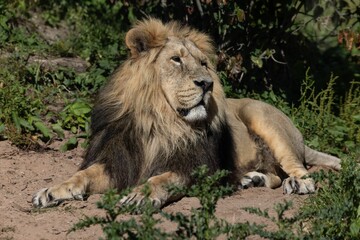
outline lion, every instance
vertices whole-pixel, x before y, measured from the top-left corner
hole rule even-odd
[[[149,197],[154,206],[159,208],[182,197],[173,195],[168,189],[168,185],[189,186],[195,182],[191,174],[198,166],[207,165],[210,174],[220,169],[230,170],[228,181],[242,188],[261,186],[272,188],[282,187],[285,194],[305,194],[314,193],[316,189],[314,181],[309,175],[306,166],[323,165],[338,170],[342,167],[339,158],[317,151],[305,146],[302,135],[287,116],[274,107],[263,102],[250,99],[227,99],[214,66],[215,51],[211,38],[206,34],[175,22],[164,24],[159,20],[151,18],[139,22],[126,34],[125,42],[130,51],[130,56],[115,72],[99,93],[92,112],[90,141],[80,168],[72,177],[60,184],[42,189],[34,195],[32,202],[35,207],[46,207],[55,206],[66,200],[83,200],[91,194],[102,193],[114,188],[120,191],[133,186],[132,191],[120,201],[120,204],[141,204],[145,196],[141,190],[146,183],[151,191]]]

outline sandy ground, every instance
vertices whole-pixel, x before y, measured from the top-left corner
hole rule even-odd
[[[31,205],[31,199],[33,194],[40,189],[60,182],[71,176],[77,169],[82,159],[83,149],[79,148],[65,153],[54,150],[49,150],[42,152],[23,151],[13,146],[7,141],[0,141],[0,236],[0,240],[11,239],[97,239],[103,235],[99,226],[66,234],[68,230],[85,215],[90,216],[103,214],[102,210],[97,209],[95,203],[100,199],[100,195],[90,196],[87,201],[74,201],[66,202],[58,207],[44,210],[34,210]],[[274,204],[288,200],[292,200],[298,206],[307,196],[283,195],[281,189],[253,188],[234,193],[232,196],[219,200],[217,208],[217,216],[232,223],[247,221],[261,223],[267,223],[263,218],[248,213],[240,208],[246,207],[258,207],[262,209],[272,209]],[[166,207],[164,211],[180,211],[185,212],[199,205],[197,198],[183,198],[183,199]],[[163,228],[174,228],[174,226],[164,224]]]

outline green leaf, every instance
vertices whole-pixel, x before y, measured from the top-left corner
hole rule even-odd
[[[277,100],[276,96],[272,90],[269,94],[270,99],[275,103],[277,102]]]
[[[75,115],[80,116],[84,115],[90,112],[91,110],[90,106],[88,104],[81,102],[78,102],[74,103],[71,107],[71,109]]]
[[[78,144],[78,141],[76,137],[71,137],[65,144],[60,147],[60,151],[64,152],[72,149],[76,148]]]
[[[75,134],[77,133],[77,127],[73,126],[71,128],[71,132]]]
[[[263,64],[263,62],[261,58],[255,56],[251,56],[251,60],[257,67],[262,68]]]
[[[71,122],[73,121],[71,120],[73,120],[71,115],[67,115],[64,120],[64,122],[65,124]]]
[[[316,148],[318,148],[320,145],[319,141],[319,137],[317,136],[316,136],[309,142],[309,146]]]
[[[20,125],[26,129],[30,130],[28,131],[33,131],[35,130],[33,126],[26,120],[22,118],[19,118],[19,121]]]
[[[236,5],[235,12],[235,13],[239,22],[243,22],[245,19],[245,11],[243,10],[237,6]]]
[[[12,120],[15,125],[15,127],[18,129],[16,130],[21,130],[21,126],[19,117],[17,113],[18,112],[12,112]]]
[[[51,138],[52,136],[52,135],[49,128],[42,122],[40,121],[36,121],[35,120],[34,125],[36,128],[36,129],[40,131],[45,138]]]
[[[353,222],[351,223],[350,228],[350,232],[353,237],[359,237],[360,229],[360,219],[358,218]]]
[[[35,123],[33,122],[38,122],[43,121],[41,119],[35,116],[30,115],[28,118],[28,122],[31,124]]]
[[[60,124],[58,122],[57,124],[53,124],[52,126],[52,130],[61,138],[62,138],[66,137],[64,136],[64,132]]]
[[[360,121],[360,114],[359,115],[355,115],[351,117],[356,121]]]

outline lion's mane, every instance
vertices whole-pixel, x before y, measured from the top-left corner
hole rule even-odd
[[[158,76],[160,66],[155,62],[163,47],[171,36],[192,41],[208,58],[212,59],[214,55],[214,48],[208,36],[190,28],[181,26],[175,22],[164,25],[159,21],[152,18],[137,24],[128,33],[125,40],[131,52],[131,56],[116,70],[112,77],[99,94],[92,113],[91,124],[91,130],[92,134],[87,152],[81,169],[85,169],[93,163],[104,163],[106,170],[113,181],[113,186],[120,189],[134,185],[154,175],[167,171],[172,171],[182,174],[189,175],[194,168],[206,163],[212,171],[224,165],[231,165],[232,151],[230,132],[227,125],[225,111],[225,97],[219,79],[213,70],[214,89],[210,103],[210,116],[206,123],[197,125],[187,123],[170,107],[165,98]]]

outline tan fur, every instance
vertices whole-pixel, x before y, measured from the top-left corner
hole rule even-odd
[[[82,199],[86,198],[88,193],[102,193],[111,187],[109,178],[104,172],[104,166],[99,164],[95,164],[85,170],[79,171],[66,181],[58,185],[48,188],[41,189],[38,193],[38,199],[33,198],[33,201],[37,201],[39,203],[43,202],[47,202],[46,207],[56,206],[57,205],[64,200],[69,199],[84,200]],[[48,194],[51,192],[51,195]]]
[[[282,178],[287,177],[283,183],[284,193],[311,193],[315,191],[314,183],[312,179],[300,179],[308,176],[308,172],[305,166],[319,165],[328,166],[336,170],[341,169],[340,159],[314,150],[304,145],[303,137],[299,131],[293,124],[290,119],[277,109],[270,105],[260,101],[244,98],[246,99],[227,99],[228,108],[227,113],[229,117],[229,122],[235,138],[238,160],[237,160],[242,168],[246,168],[250,167],[249,171],[257,171],[261,173],[265,173],[264,180],[268,187],[275,188],[280,186],[279,176]],[[266,144],[271,152],[274,162],[268,161],[265,162],[257,161],[255,165],[253,163],[254,159],[259,159],[256,154],[258,146],[252,142],[249,136],[249,130],[259,136]],[[299,189],[291,189],[294,187]]]
[[[205,34],[174,22],[166,24],[154,19],[149,19],[138,23],[127,33],[125,41],[132,54],[113,75],[109,82],[101,91],[93,111],[92,122],[92,137],[83,163],[79,171],[67,181],[54,187],[40,190],[33,198],[33,204],[38,207],[46,207],[55,205],[66,199],[81,199],[88,194],[102,192],[113,187],[121,190],[127,187],[136,186],[131,194],[121,200],[121,204],[141,203],[144,196],[141,191],[144,180],[149,184],[151,191],[150,197],[155,206],[159,207],[181,196],[173,196],[165,189],[168,184],[188,186],[195,180],[189,175],[196,167],[205,164],[210,168],[210,172],[223,168],[233,171],[230,178],[242,187],[258,186],[279,187],[283,181],[284,193],[311,193],[316,190],[311,178],[301,179],[308,174],[305,166],[307,157],[310,165],[323,164],[340,169],[340,160],[336,158],[313,150],[305,146],[301,134],[284,114],[270,105],[250,99],[226,99],[218,77],[212,63],[215,52],[210,38]]]

